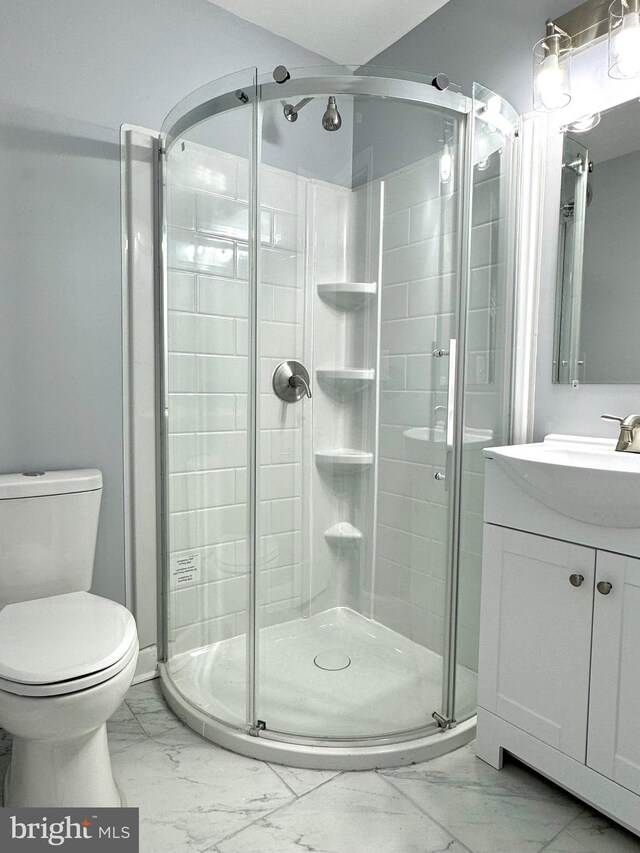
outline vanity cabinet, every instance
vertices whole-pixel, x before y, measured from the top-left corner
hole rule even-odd
[[[561,520],[569,542],[558,538],[557,517],[552,537],[544,534],[552,512],[539,510],[531,495],[520,494],[517,484],[487,459],[487,513],[484,530],[478,705],[477,756],[500,769],[505,750],[640,835],[640,550],[632,556],[611,551],[611,538],[601,537],[607,548],[597,547],[601,535],[594,524],[590,530],[566,516]],[[582,537],[590,539],[586,545],[578,541]]]

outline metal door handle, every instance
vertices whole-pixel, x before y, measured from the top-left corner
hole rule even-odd
[[[576,587],[580,587],[584,581],[584,576],[580,574],[574,573],[569,576],[569,580],[572,586]]]
[[[611,592],[612,588],[611,582],[601,581],[597,583],[596,587],[599,593],[603,595],[607,595]]]
[[[449,359],[448,382],[447,409],[446,434],[446,445],[448,449],[452,449],[454,444],[455,420],[456,378],[457,374],[457,343],[456,339],[450,339],[449,344]]]

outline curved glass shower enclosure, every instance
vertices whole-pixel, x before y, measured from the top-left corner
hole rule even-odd
[[[501,98],[476,85],[472,97],[434,87],[428,79],[371,67],[325,67],[259,77],[250,69],[194,92],[171,112],[163,128],[164,277],[162,355],[164,538],[164,617],[163,688],[173,708],[205,737],[247,754],[302,766],[360,768],[416,760],[472,737],[475,708],[482,533],[483,447],[509,443],[514,235],[513,230],[517,115]]]

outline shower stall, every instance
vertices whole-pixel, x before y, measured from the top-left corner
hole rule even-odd
[[[163,125],[160,200],[163,222],[160,363],[163,572],[162,687],[176,713],[213,742],[248,755],[296,766],[361,769],[423,760],[469,740],[474,733],[483,509],[483,447],[509,443],[518,115],[503,99],[476,84],[468,97],[445,81],[375,67],[326,67],[258,74],[252,68],[197,90],[174,108]]]

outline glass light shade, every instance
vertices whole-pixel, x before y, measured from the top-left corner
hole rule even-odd
[[[640,75],[640,17],[638,0],[614,0],[609,9],[609,76],[619,79],[632,78]]]
[[[541,111],[553,111],[563,108],[571,101],[570,78],[571,48],[571,39],[565,34],[558,33],[548,36],[538,42],[534,47],[534,92],[533,101],[534,109]]]

